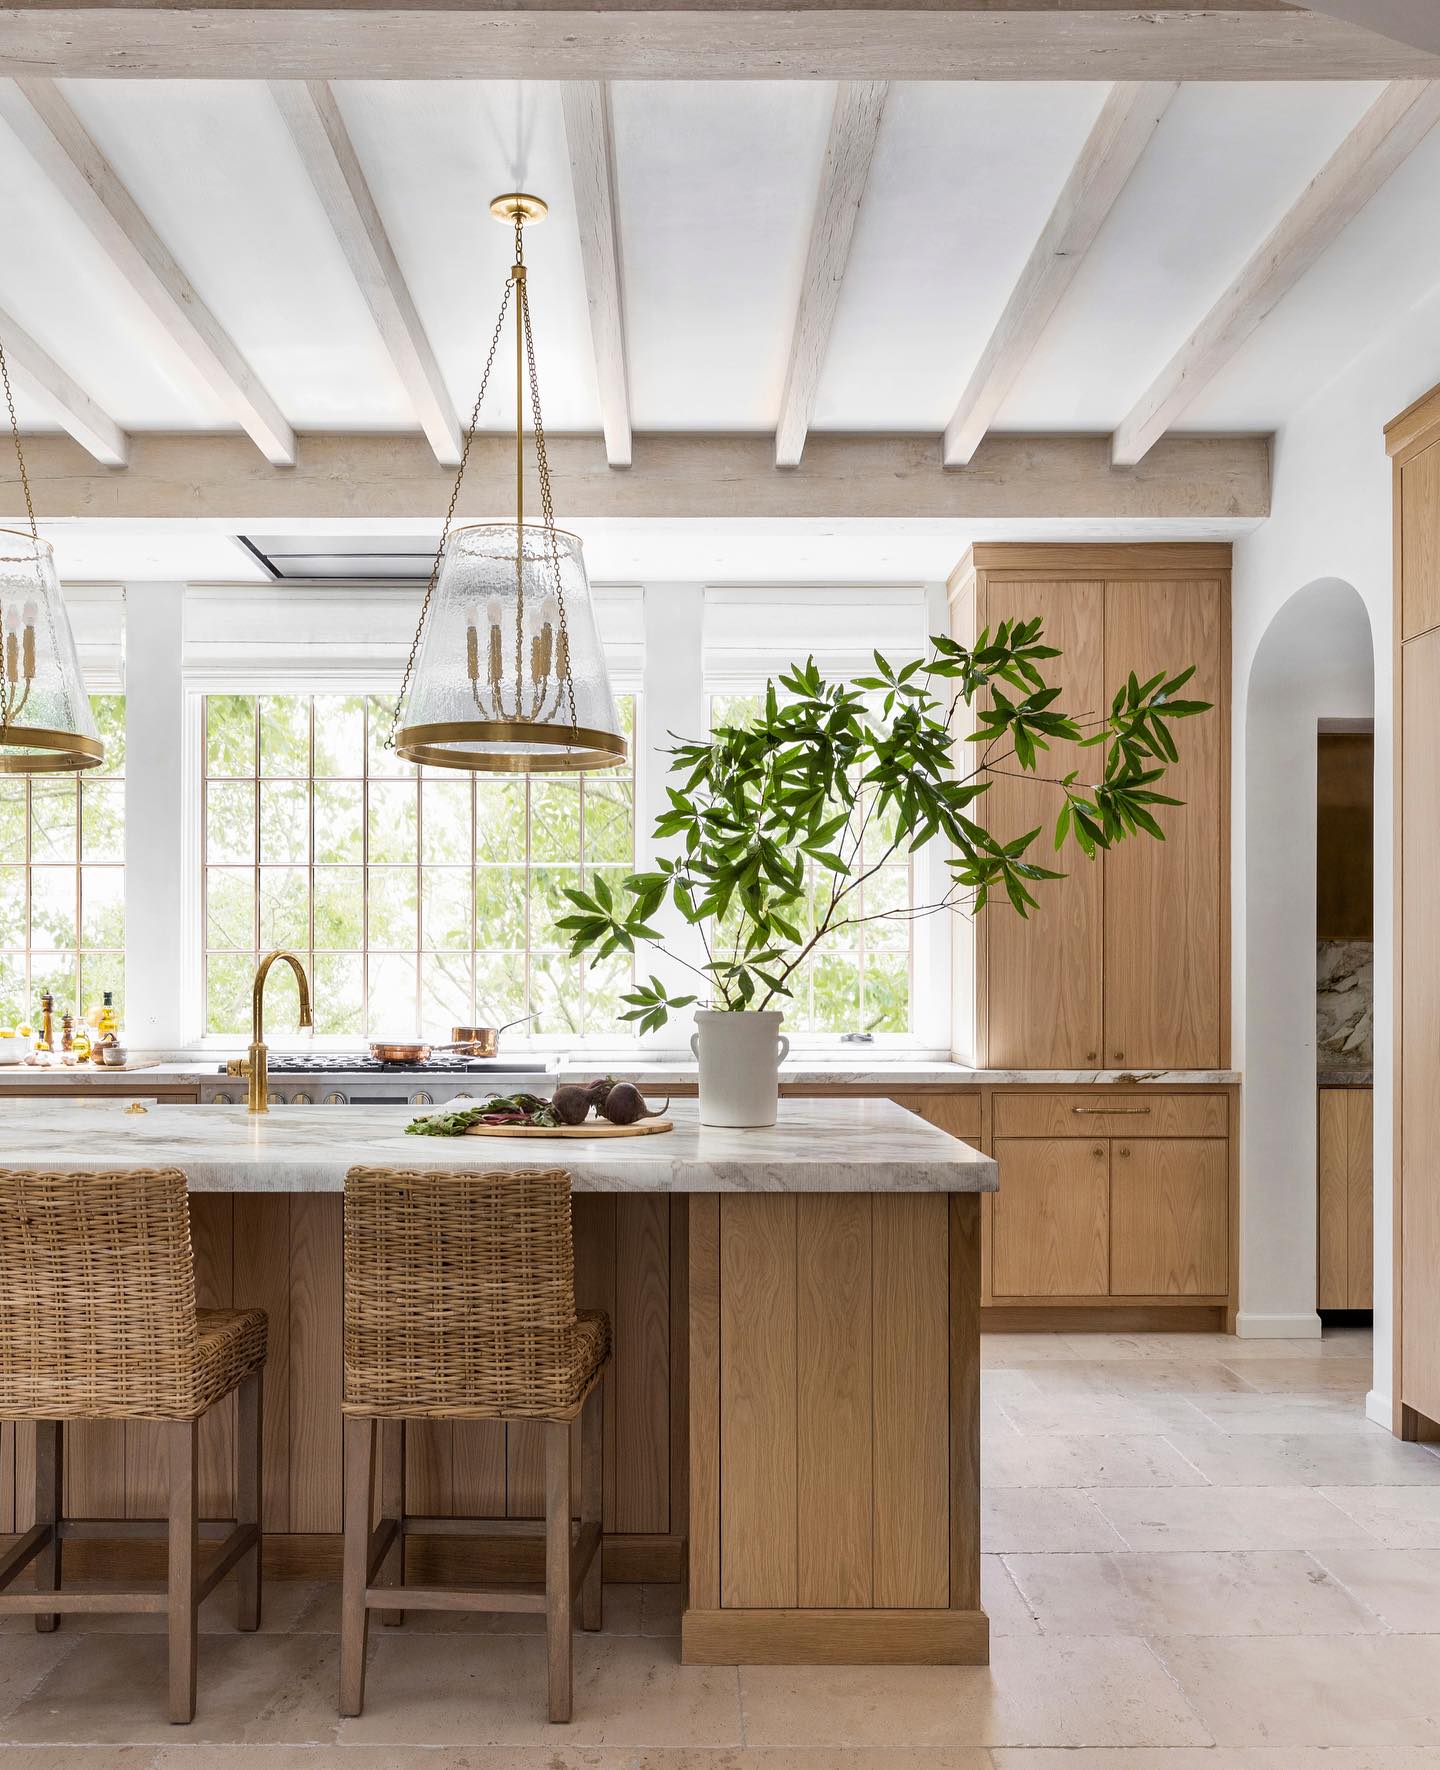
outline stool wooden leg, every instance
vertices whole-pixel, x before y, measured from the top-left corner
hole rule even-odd
[[[380,1491],[379,1517],[383,1519],[395,1519],[401,1527],[377,1574],[376,1584],[380,1586],[400,1586],[404,1580],[405,1454],[405,1422],[401,1419],[385,1419],[379,1425]],[[378,1613],[383,1625],[400,1626],[404,1621],[404,1610],[383,1610]]]
[[[570,1430],[568,1424],[551,1422],[544,1425],[545,1447],[546,1545],[546,1607],[548,1659],[548,1719],[553,1723],[567,1723],[571,1720],[573,1701],[573,1630],[571,1591],[571,1531]]]
[[[601,1385],[597,1383],[584,1403],[581,1418],[581,1459],[580,1516],[582,1525],[603,1523],[603,1398]],[[602,1551],[598,1547],[582,1584],[580,1606],[582,1627],[588,1631],[600,1630],[603,1620]]]
[[[63,1514],[63,1424],[58,1421],[38,1421],[35,1427],[35,1523],[53,1523],[57,1528],[33,1561],[36,1590],[58,1591],[61,1583],[61,1545],[57,1526]],[[41,1632],[53,1632],[60,1624],[60,1614],[36,1614],[34,1627]]]
[[[196,1584],[198,1545],[197,1421],[170,1421],[164,1427],[168,1469],[168,1576],[169,1718],[172,1723],[189,1723],[194,1718],[197,1683],[197,1617]]]
[[[359,1716],[363,1705],[368,1616],[365,1598],[374,1488],[374,1419],[347,1416],[344,1421],[344,1448],[343,1547],[339,1711],[342,1716]]]
[[[257,1370],[242,1380],[238,1388],[236,1432],[236,1524],[261,1523],[262,1493],[263,1370]],[[242,1630],[258,1630],[261,1618],[261,1545],[259,1539],[237,1566],[237,1627]]]

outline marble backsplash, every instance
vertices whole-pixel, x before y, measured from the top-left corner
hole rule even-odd
[[[1320,940],[1317,945],[1317,1065],[1321,1070],[1369,1069],[1373,1062],[1373,942],[1361,940]]]

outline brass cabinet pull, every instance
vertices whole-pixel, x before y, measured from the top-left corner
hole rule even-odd
[[[1122,1108],[1090,1108],[1078,1106],[1072,1108],[1072,1112],[1077,1115],[1104,1116],[1116,1116],[1149,1115],[1152,1110],[1150,1106]]]

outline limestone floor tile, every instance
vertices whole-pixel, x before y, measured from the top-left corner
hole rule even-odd
[[[1440,1549],[1389,1549],[1360,1545],[1326,1545],[1314,1551],[1315,1559],[1393,1632],[1422,1634],[1440,1631]]]
[[[54,1633],[43,1635],[37,1633],[28,1617],[26,1633],[6,1637],[0,1643],[0,1717],[7,1716],[38,1686],[70,1657],[81,1645],[80,1638],[72,1634],[67,1637],[64,1627]],[[0,1741],[9,1738],[10,1728],[0,1719]]]
[[[981,1332],[981,1369],[1027,1368],[1037,1364],[1071,1361],[1088,1355],[1074,1348],[1073,1337],[1044,1333],[1005,1333]]]
[[[637,1636],[576,1636],[574,1718],[567,1727],[553,1727],[545,1720],[545,1641],[533,1636],[408,1635],[403,1631],[373,1631],[363,1715],[340,1722],[339,1738],[344,1743],[487,1745],[723,1746],[736,1747],[741,1741],[735,1668],[680,1666],[677,1641]]]
[[[1278,1748],[1219,1748],[1212,1750],[1180,1748],[1153,1750],[1014,1751],[1002,1748],[992,1754],[995,1770],[1440,1770],[1440,1747]]]
[[[150,1746],[118,1747],[107,1745],[65,1746],[17,1746],[0,1743],[0,1770],[155,1770],[158,1749]]]
[[[335,1737],[336,1641],[325,1635],[206,1634],[199,1640],[197,1713],[185,1736],[190,1743],[314,1743]],[[177,1735],[166,1717],[166,1654],[163,1640],[147,1633],[74,1635],[74,1651],[0,1721],[0,1739],[20,1743],[173,1743]],[[7,1640],[0,1664],[15,1645]]]
[[[447,1611],[409,1610],[399,1633],[524,1634],[543,1635],[546,1627],[543,1615],[523,1612]],[[605,1585],[602,1634],[639,1634],[641,1630],[641,1586],[613,1584]],[[340,1589],[338,1581],[318,1587],[311,1608],[301,1615],[296,1627],[308,1632],[339,1633]],[[391,1635],[393,1629],[372,1618],[371,1635]]]
[[[681,1628],[682,1605],[682,1588],[678,1583],[647,1585],[637,1588],[641,1598],[640,1633],[648,1636],[678,1636]]]
[[[814,1748],[888,1744],[894,1746],[1207,1744],[1210,1737],[1142,1641],[1114,1639],[1084,1640],[1015,1637],[994,1643],[990,1666],[969,1668],[741,1667],[740,1682],[746,1746],[805,1745]]]
[[[1258,1433],[1273,1436],[1300,1436],[1345,1432],[1363,1435],[1380,1434],[1383,1430],[1365,1418],[1362,1400],[1308,1395],[1255,1393],[1246,1395],[1205,1396],[1196,1398],[1196,1413],[1201,1417],[1197,1430],[1218,1430],[1227,1434]],[[1174,1429],[1182,1435],[1187,1428],[1178,1423]]]
[[[1005,1419],[1023,1435],[1098,1435],[1153,1436],[1206,1430],[1208,1409],[1233,1403],[1265,1402],[1266,1398],[1256,1395],[1204,1396],[1205,1412],[1189,1397],[1161,1395],[1125,1396],[1101,1394],[1073,1395],[1046,1395],[1034,1393],[999,1403]]]
[[[1234,1434],[1175,1435],[1168,1442],[1212,1484],[1230,1486],[1300,1485],[1313,1486],[1440,1486],[1440,1460],[1420,1445],[1402,1443],[1380,1430],[1373,1435],[1338,1432],[1295,1435]]]
[[[1358,1634],[1380,1630],[1375,1615],[1303,1551],[1008,1555],[1004,1561],[1045,1635],[1213,1635]]]
[[[993,1770],[993,1756],[984,1748],[884,1747],[749,1747],[734,1751],[705,1748],[641,1750],[635,1754],[628,1770]]]
[[[1164,1362],[1150,1357],[1035,1366],[1024,1373],[1034,1393],[1048,1395],[1103,1395],[1142,1399],[1155,1395],[1201,1395],[1246,1394],[1256,1392],[1243,1374],[1216,1360],[1179,1359]]]
[[[1385,1487],[1328,1486],[1322,1490],[1325,1496],[1387,1548],[1440,1548],[1440,1490],[1432,1487],[1389,1486]]]
[[[1354,1519],[1314,1488],[1269,1486],[1227,1488],[1091,1489],[1092,1502],[1131,1550],[1222,1550],[1308,1548],[1326,1543],[1365,1541],[1368,1535]],[[1428,1489],[1405,1490],[1426,1493]]]
[[[1089,1490],[999,1488],[986,1492],[982,1476],[981,1515],[981,1547],[990,1553],[1098,1551],[1123,1548],[1126,1544],[1098,1510]]]
[[[1218,1742],[1223,1745],[1290,1746],[1433,1745],[1440,1741],[1440,1636],[1380,1634],[1346,1637],[1159,1637],[1151,1644]]]
[[[1168,1441],[1160,1436],[1078,1435],[1048,1437],[1015,1433],[985,1441],[982,1447],[982,1484],[988,1488],[1069,1488],[1194,1485],[1206,1485],[1206,1477]]]
[[[352,1746],[331,1744],[323,1746],[234,1747],[230,1746],[175,1747],[161,1750],[147,1770],[634,1770],[636,1756],[630,1748],[599,1748],[552,1746],[479,1748],[418,1745]],[[1,1755],[0,1770],[11,1770]]]
[[[999,1554],[986,1554],[981,1556],[981,1604],[989,1619],[992,1639],[1018,1634],[1035,1635],[1039,1633],[1039,1626]]]
[[[1373,1380],[1373,1363],[1369,1358],[1335,1357],[1318,1359],[1280,1359],[1243,1361],[1244,1374],[1250,1385],[1264,1393],[1291,1396],[1312,1393],[1321,1396],[1335,1391],[1364,1398]],[[1236,1361],[1238,1371],[1242,1361]]]

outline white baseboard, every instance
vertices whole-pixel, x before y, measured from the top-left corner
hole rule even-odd
[[[1269,1338],[1316,1339],[1322,1337],[1322,1325],[1318,1314],[1313,1311],[1291,1314],[1264,1314],[1242,1311],[1236,1316],[1236,1337],[1263,1339]]]
[[[1393,1431],[1393,1407],[1391,1395],[1387,1392],[1383,1393],[1373,1389],[1367,1393],[1365,1401],[1365,1412],[1368,1419],[1389,1431]]]

